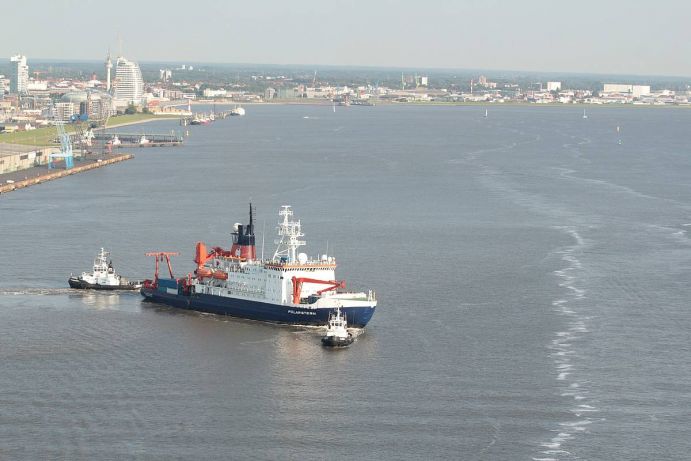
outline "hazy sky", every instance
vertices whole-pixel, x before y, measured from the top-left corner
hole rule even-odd
[[[431,68],[501,69],[514,70],[691,76],[691,2],[679,0],[638,1],[602,0],[551,1],[545,0],[419,0],[415,1],[379,0],[256,0],[242,1],[198,0],[117,0],[113,1],[71,0],[0,0],[0,57],[22,52],[30,58],[81,59],[103,59],[109,47],[117,54],[119,34],[122,38],[124,55],[138,61],[170,61],[287,64],[388,66],[412,69]]]

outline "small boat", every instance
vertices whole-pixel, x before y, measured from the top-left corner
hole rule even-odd
[[[112,263],[112,261],[108,261],[109,252],[102,248],[94,261],[92,273],[83,272],[81,276],[72,276],[68,279],[69,287],[79,289],[112,290],[139,290],[142,285],[140,281],[131,281],[115,273]]]
[[[583,111],[583,115],[582,117],[583,119],[587,119],[588,117],[586,113],[586,112],[585,108]]]
[[[143,134],[140,138],[139,143],[141,145],[145,145],[150,143],[150,139],[149,141]]]
[[[484,118],[488,118],[488,109],[485,110]]]
[[[233,116],[244,116],[245,114],[246,113],[244,108],[240,107],[235,107],[230,111],[230,115]]]
[[[347,329],[347,324],[345,316],[341,313],[340,308],[336,308],[336,310],[330,314],[327,326],[327,331],[325,336],[321,340],[323,346],[332,347],[348,347],[354,340],[352,334]]]

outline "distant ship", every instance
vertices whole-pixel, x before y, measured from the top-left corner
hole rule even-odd
[[[112,290],[139,290],[142,286],[141,282],[136,281],[132,282],[114,272],[112,261],[108,261],[109,252],[102,248],[94,261],[93,268],[91,273],[83,272],[81,276],[72,276],[68,279],[69,287],[79,289]]]
[[[304,253],[298,253],[298,249],[307,243],[302,239],[301,223],[292,219],[293,212],[290,206],[283,206],[278,215],[283,218],[279,223],[277,247],[272,258],[265,260],[256,258],[255,239],[252,208],[250,204],[249,225],[235,224],[231,250],[215,247],[209,250],[203,242],[197,242],[195,261],[197,267],[194,272],[180,278],[174,278],[169,257],[177,253],[154,252],[147,255],[156,257],[156,272],[153,280],[145,280],[140,292],[147,300],[186,309],[261,321],[297,325],[326,325],[332,313],[339,309],[352,327],[363,327],[370,321],[377,304],[375,292],[344,292],[345,281],[335,280],[336,261],[334,257],[325,254],[313,260]],[[159,277],[159,262],[167,262],[170,278]]]
[[[245,114],[245,109],[241,107],[236,107],[232,109],[230,113],[231,116],[244,116]]]

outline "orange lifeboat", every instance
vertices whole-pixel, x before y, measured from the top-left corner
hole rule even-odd
[[[211,277],[213,274],[212,270],[208,268],[204,267],[199,267],[196,271],[197,276],[201,278],[207,277]]]
[[[227,273],[223,271],[218,270],[213,272],[212,277],[216,279],[222,280],[226,280],[228,279],[228,275]]]

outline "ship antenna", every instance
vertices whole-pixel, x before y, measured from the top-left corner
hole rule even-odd
[[[253,216],[252,205],[250,201],[249,206],[249,229],[251,234],[254,234],[253,229]]]

